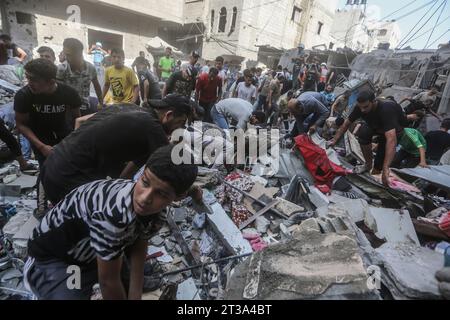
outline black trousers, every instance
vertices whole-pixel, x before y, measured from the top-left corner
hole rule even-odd
[[[5,142],[8,147],[15,157],[18,157],[22,155],[22,153],[20,145],[13,135],[7,128],[4,123],[3,119],[0,119],[0,139]]]
[[[396,154],[391,166],[393,168],[401,169],[402,168],[413,168],[417,167],[420,162],[420,157],[417,156],[407,152],[406,151],[401,149]]]
[[[386,139],[384,135],[376,132],[370,127],[365,123],[363,123],[358,131],[356,135],[358,140],[361,145],[366,146],[371,145],[374,137],[375,137],[378,144],[378,147],[375,155],[374,162],[374,169],[381,171],[383,167],[385,155],[386,143]],[[399,135],[396,136],[399,138]]]
[[[209,123],[213,123],[213,121],[211,115],[211,110],[215,103],[213,102],[205,102],[199,101],[199,105],[204,108],[205,114],[204,112],[204,117],[203,121]]]
[[[74,283],[72,277],[77,276],[77,271],[67,263],[58,260],[46,262],[38,262],[33,259],[29,258],[25,266],[24,275],[25,281],[33,293],[40,300],[90,300],[92,293],[92,287],[98,282],[97,277],[98,271],[96,265],[79,267],[79,276],[80,284],[79,288],[70,286]]]

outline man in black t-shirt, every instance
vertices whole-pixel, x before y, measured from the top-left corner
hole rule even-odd
[[[28,63],[25,67],[26,78],[28,79],[28,85],[23,88],[16,93],[14,103],[14,108],[16,115],[16,121],[18,130],[22,134],[30,141],[36,158],[41,165],[52,151],[54,146],[67,136],[72,131],[74,120],[80,116],[80,108],[82,101],[77,91],[69,86],[56,81],[57,67],[49,61],[44,59],[37,59]]]
[[[356,173],[362,173],[374,169],[372,173],[375,174],[382,173],[382,181],[385,186],[389,186],[389,180],[390,166],[396,154],[396,148],[399,136],[407,125],[407,119],[401,107],[393,101],[389,100],[377,100],[374,93],[366,91],[362,91],[357,98],[357,105],[349,117],[338,131],[329,145],[333,147],[356,120],[361,119],[366,122],[359,127],[357,135],[366,163],[365,165],[356,169]],[[378,136],[378,147],[374,163],[373,164],[372,143],[373,136]]]
[[[156,75],[152,71],[148,70],[138,74],[140,86],[140,92],[142,101],[145,102],[148,100],[160,100],[162,97],[162,92],[160,88],[159,81]]]
[[[146,74],[147,72],[151,67],[150,63],[149,62],[145,57],[145,52],[141,51],[140,51],[139,55],[134,61],[131,67],[132,67],[133,71],[137,74],[139,80],[140,92],[142,101],[144,98],[144,82],[146,78]]]
[[[151,66],[149,62],[145,57],[145,52],[141,51],[140,51],[139,55],[134,61],[132,65],[132,69],[138,74],[143,71],[144,72],[151,68]]]
[[[144,165],[146,160],[156,149],[169,143],[168,136],[175,130],[184,126],[191,113],[191,104],[187,98],[177,95],[170,95],[162,100],[150,100],[149,105],[153,108],[147,111],[136,106],[120,106],[107,108],[94,115],[69,136],[56,146],[54,152],[50,155],[45,163],[41,173],[42,182],[47,195],[53,203],[57,203],[72,190],[86,183],[109,177],[114,178],[131,178],[138,169]]]
[[[443,120],[440,130],[434,131],[429,132],[425,137],[427,144],[427,149],[426,153],[427,157],[431,163],[438,164],[442,157],[445,152],[450,149],[450,135],[448,132],[450,129],[450,118],[448,118]]]
[[[193,67],[190,65],[182,65],[181,70],[173,73],[166,82],[162,93],[163,97],[169,94],[173,93],[185,96],[189,98],[191,97],[192,93],[195,88],[196,80],[194,74]]]

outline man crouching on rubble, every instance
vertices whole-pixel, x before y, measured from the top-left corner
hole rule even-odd
[[[104,300],[129,299],[141,299],[144,277],[144,263],[147,250],[150,227],[154,227],[159,212],[175,200],[181,198],[194,182],[199,168],[193,165],[174,165],[171,157],[173,146],[166,146],[155,151],[147,162],[144,174],[137,182],[126,180],[100,180],[82,186],[72,191],[57,206],[50,210],[40,224],[34,231],[28,245],[29,255],[24,272],[25,285],[40,299],[77,300],[90,299],[93,285],[99,283]],[[125,288],[121,280],[121,272],[125,263],[125,254],[130,267],[129,287]]]
[[[407,119],[401,107],[395,102],[391,100],[381,100],[376,98],[374,92],[364,91],[358,94],[357,105],[348,118],[337,132],[334,138],[329,144],[329,146],[334,146],[356,120],[361,119],[365,121],[358,130],[357,135],[365,160],[365,165],[356,168],[355,173],[361,174],[373,169],[372,174],[382,174],[382,181],[385,186],[389,187],[389,181],[390,167],[396,154],[396,149],[398,141],[402,134],[404,129],[407,125]],[[374,161],[372,151],[372,140],[374,136],[378,136],[378,147]]]

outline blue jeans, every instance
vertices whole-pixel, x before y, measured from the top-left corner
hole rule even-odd
[[[255,111],[265,111],[265,107],[267,100],[267,96],[259,95],[257,105]]]
[[[211,110],[211,116],[215,124],[221,128],[222,129],[229,129],[229,126],[225,116],[217,111],[216,106],[214,106]]]

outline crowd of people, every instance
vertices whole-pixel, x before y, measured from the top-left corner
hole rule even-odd
[[[88,299],[93,284],[99,281],[104,299],[139,298],[142,293],[144,260],[149,232],[158,225],[158,213],[173,201],[199,191],[191,188],[197,176],[197,166],[190,164],[174,164],[171,158],[173,147],[170,143],[170,135],[181,127],[205,141],[198,124],[224,132],[232,128],[245,130],[250,126],[280,128],[286,132],[283,139],[290,140],[301,134],[318,133],[329,140],[328,146],[335,147],[348,129],[357,136],[366,162],[355,170],[359,173],[381,174],[383,183],[388,187],[390,168],[425,166],[439,163],[443,154],[450,148],[450,119],[442,119],[432,111],[437,88],[407,99],[408,105],[405,109],[391,97],[383,99],[368,91],[359,92],[355,106],[349,106],[350,90],[336,98],[332,84],[333,76],[325,65],[314,56],[311,63],[301,55],[292,72],[280,66],[274,70],[246,69],[240,74],[231,73],[223,56],[216,57],[213,66],[201,66],[198,62],[201,55],[196,51],[192,52],[187,63],[176,63],[170,47],[157,63],[158,68],[154,71],[142,51],[130,68],[124,65],[125,53],[120,47],[105,51],[99,42],[87,50],[93,57],[93,65],[82,57],[85,51],[82,41],[69,37],[63,41],[63,51],[58,58],[60,65],[55,65],[56,55],[50,47],[41,47],[37,51],[41,56],[26,63],[24,67],[27,84],[16,93],[14,103],[17,130],[30,142],[40,169],[37,216],[42,220],[29,243],[29,257],[25,269],[26,284],[39,299]],[[73,264],[82,266],[82,289],[69,290],[65,284],[68,277],[67,267]],[[15,154],[23,170],[29,169],[14,138],[0,122],[1,137]],[[441,120],[441,130],[423,134],[417,129],[428,111]],[[24,61],[27,55],[6,36],[1,36],[1,45],[10,50],[9,56]],[[120,275],[124,265],[129,269],[129,283],[125,288]],[[220,138],[227,142],[227,134],[208,138],[208,144]],[[99,74],[104,74],[103,89],[99,80]],[[143,173],[136,179],[135,174],[143,167]],[[90,96],[92,84],[96,97]],[[6,59],[0,55],[0,63]]]

